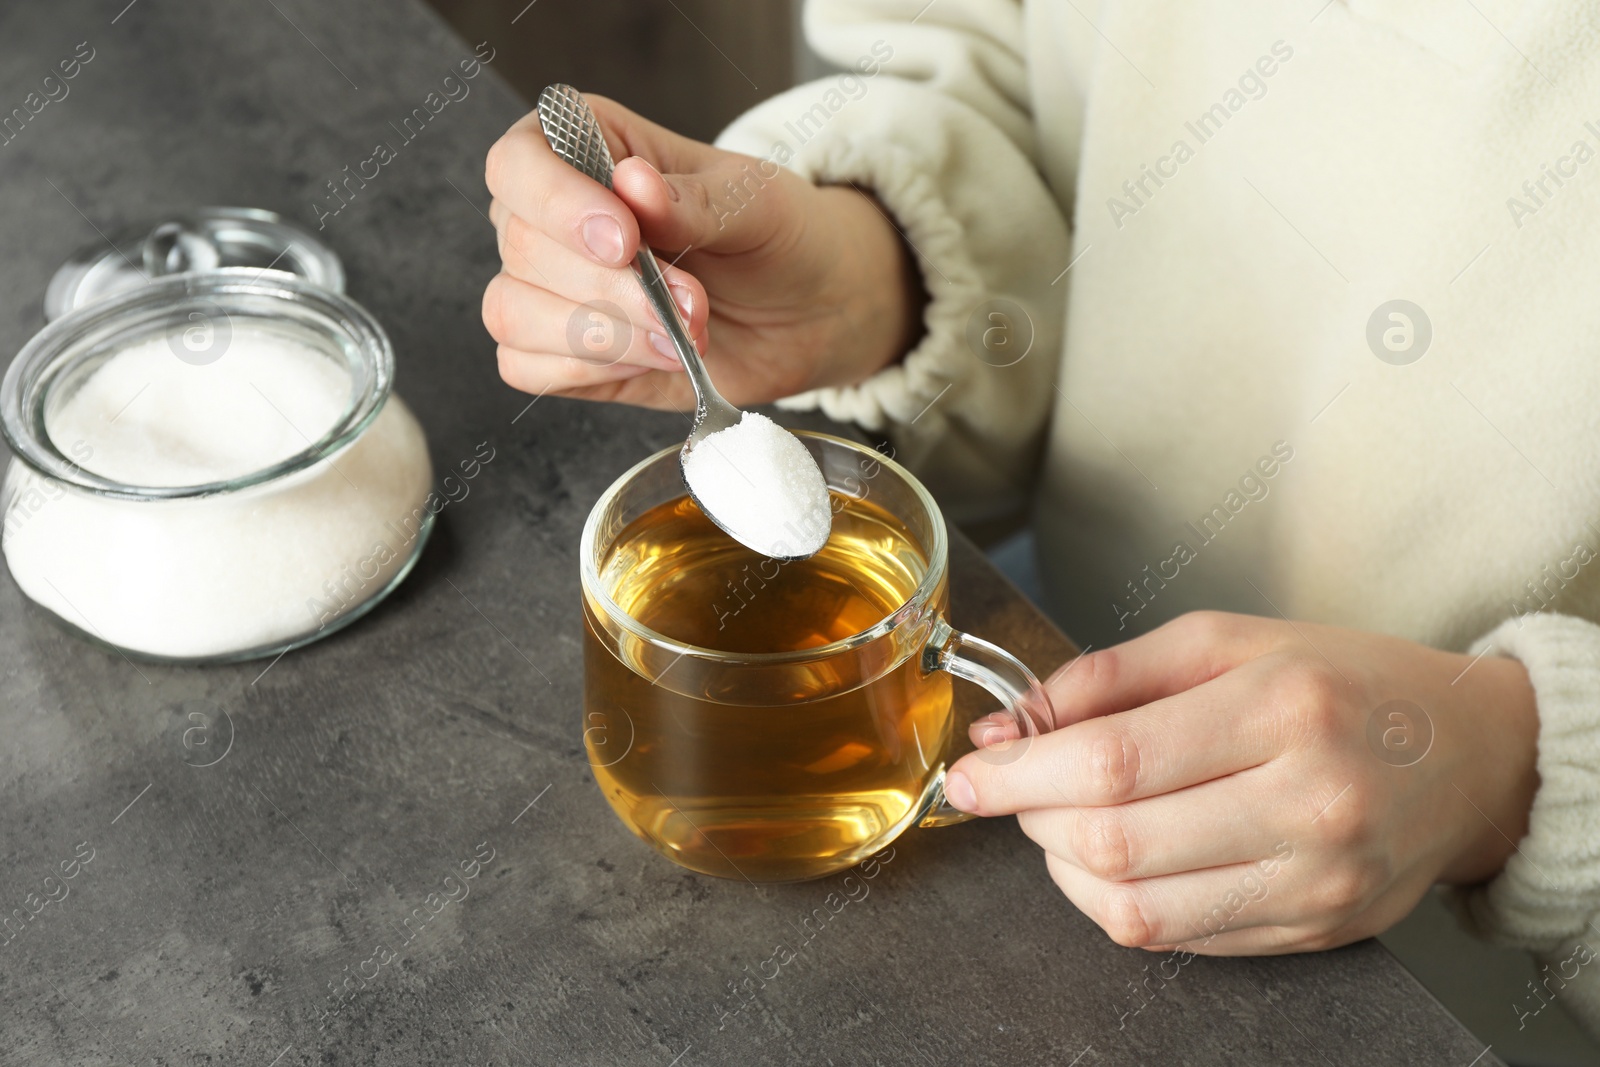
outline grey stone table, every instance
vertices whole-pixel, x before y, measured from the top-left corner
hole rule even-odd
[[[441,471],[489,442],[495,457],[443,517],[419,568],[392,599],[352,629],[273,663],[193,670],[137,665],[64,634],[0,578],[0,915],[26,915],[64,885],[0,950],[0,1064],[676,1064],[952,1064],[1491,1063],[1480,1044],[1374,942],[1314,957],[1194,961],[1163,979],[1152,956],[1114,946],[1052,888],[1039,855],[1010,820],[911,833],[849,898],[840,879],[761,889],[681,872],[630,837],[601,800],[580,745],[577,539],[589,503],[628,464],[683,434],[682,419],[523,396],[501,385],[478,315],[480,289],[497,267],[480,170],[485,149],[524,107],[490,72],[404,144],[394,129],[472,49],[411,3],[97,1],[0,7],[0,115],[23,103],[58,60],[92,49],[65,97],[46,104],[0,148],[0,350],[13,353],[38,326],[46,276],[74,246],[159,211],[213,203],[268,206],[314,227],[330,181],[389,140],[399,151],[323,230],[349,266],[349,289],[389,327],[399,352],[398,386],[424,422]],[[956,562],[956,622],[1011,645],[1044,670],[1071,647],[965,546]],[[731,993],[784,942],[799,955],[751,993]],[[77,876],[45,888],[64,860]],[[445,883],[465,863],[478,877]]]

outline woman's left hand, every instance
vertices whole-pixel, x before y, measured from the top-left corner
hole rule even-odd
[[[1523,835],[1536,786],[1536,703],[1526,672],[1514,659],[1450,654],[1390,636],[1204,611],[1184,616],[1146,635],[1070,662],[1047,683],[1059,728],[1040,737],[999,741],[964,757],[951,770],[945,790],[953,805],[987,816],[1016,814],[1024,832],[1044,849],[1050,874],[1067,897],[1121,945],[1221,955],[1269,954],[1329,948],[1376,934],[1403,918],[1435,882],[1474,884],[1496,874]],[[979,745],[1016,731],[996,715],[973,726]]]

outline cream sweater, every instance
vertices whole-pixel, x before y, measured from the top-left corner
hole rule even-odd
[[[1048,590],[1075,639],[1102,646],[1200,606],[1302,618],[1400,635],[1448,649],[1488,648],[1526,664],[1539,697],[1541,784],[1528,837],[1497,880],[1466,895],[1466,909],[1484,933],[1561,962],[1600,939],[1600,626],[1600,485],[1600,114],[1600,40],[1593,6],[1553,0],[1231,0],[1224,4],[1139,4],[1110,0],[812,0],[805,27],[817,51],[853,72],[789,90],[735,122],[720,142],[824,182],[852,181],[878,194],[916,251],[930,298],[924,339],[904,360],[857,387],[823,390],[788,400],[886,433],[959,521],[978,522],[1031,506]],[[1559,999],[1600,1032],[1600,963],[1569,979]]]

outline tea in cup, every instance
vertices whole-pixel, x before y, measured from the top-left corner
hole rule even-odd
[[[829,484],[834,530],[825,548],[806,560],[780,561],[749,550],[718,529],[687,497],[678,472],[678,449],[666,449],[630,470],[603,495],[587,519],[581,547],[585,632],[584,741],[597,782],[623,823],[666,857],[694,871],[756,883],[815,879],[853,866],[913,825],[939,825],[968,817],[944,803],[942,788],[955,722],[951,676],[977,681],[1002,701],[1028,735],[1050,727],[1048,699],[1029,669],[1001,649],[953,630],[948,623],[948,552],[945,525],[933,499],[908,471],[866,446],[824,434],[801,433]]]

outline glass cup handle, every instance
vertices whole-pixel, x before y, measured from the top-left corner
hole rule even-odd
[[[980,685],[999,701],[1017,724],[1020,738],[1039,736],[1054,728],[1054,714],[1047,692],[1030,669],[1014,656],[995,644],[954,629],[943,618],[935,621],[922,655],[922,666],[925,671],[943,670],[954,676]],[[944,774],[942,770],[916,824],[923,827],[948,825],[975,817],[950,805],[944,794]],[[1010,759],[1020,755],[1020,748],[1012,748]]]

